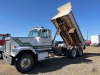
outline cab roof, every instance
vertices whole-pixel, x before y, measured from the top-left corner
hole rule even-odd
[[[36,29],[41,30],[39,29],[44,29],[48,30],[46,28],[42,27],[37,27],[30,29],[30,31]]]

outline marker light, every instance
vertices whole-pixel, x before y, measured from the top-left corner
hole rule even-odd
[[[13,47],[16,48],[16,46]]]

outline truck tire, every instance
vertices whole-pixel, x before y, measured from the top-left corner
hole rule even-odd
[[[81,48],[77,48],[77,56],[80,57],[83,55],[83,49]]]
[[[2,52],[0,52],[0,59],[4,58],[3,57]]]
[[[68,58],[72,58],[72,59],[76,58],[77,54],[77,50],[74,48],[68,50],[68,56],[67,54]]]
[[[34,59],[32,55],[27,53],[23,53],[25,54],[21,54],[15,61],[15,66],[18,71],[22,73],[23,73],[27,72],[31,70],[34,64]]]

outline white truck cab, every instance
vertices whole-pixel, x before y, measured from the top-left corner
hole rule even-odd
[[[49,29],[45,29],[44,27],[38,27],[31,29],[29,32],[29,36],[27,37],[12,37],[8,35],[8,37],[6,39],[6,44],[4,52],[3,57],[6,62],[10,64],[15,64],[15,65],[18,70],[19,71],[24,72],[30,69],[30,67],[31,69],[34,62],[35,61],[39,61],[47,59],[48,57],[49,52],[53,52],[52,48],[52,44],[51,33]]]

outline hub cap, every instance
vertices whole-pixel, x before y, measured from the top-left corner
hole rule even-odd
[[[80,50],[79,49],[79,54],[82,55],[82,51]]]
[[[72,50],[72,56],[75,57],[76,55],[76,50]]]
[[[21,62],[21,68],[26,69],[31,65],[31,60],[28,58],[24,58]]]

